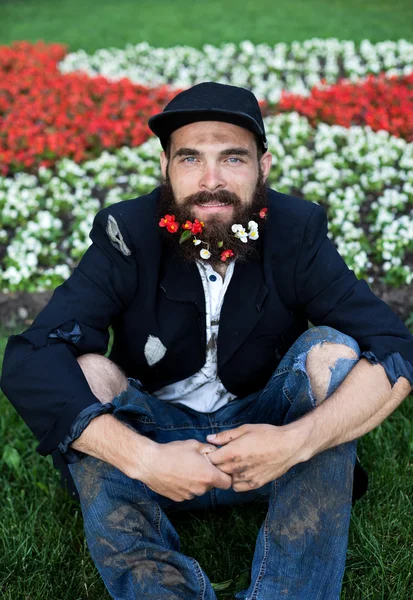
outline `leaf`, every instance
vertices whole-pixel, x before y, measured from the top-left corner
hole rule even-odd
[[[218,244],[218,248],[222,248],[223,246],[223,241],[219,241]]]
[[[215,590],[220,591],[226,589],[231,585],[233,580],[231,579],[224,582],[218,583],[211,583],[211,584],[214,589]]]
[[[47,486],[42,482],[37,481],[36,484],[41,490],[47,494],[49,493],[49,490]]]
[[[180,244],[184,242],[192,236],[192,232],[189,230],[185,230],[181,235],[179,241]]]
[[[19,453],[13,446],[6,445],[3,450],[2,459],[3,461],[8,467],[17,471],[19,469],[21,462],[21,458]]]

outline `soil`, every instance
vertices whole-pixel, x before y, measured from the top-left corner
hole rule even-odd
[[[27,328],[35,317],[44,307],[52,296],[52,290],[47,292],[27,293],[17,293],[6,294],[0,293],[0,330],[10,331]],[[413,313],[413,293],[412,286],[403,286],[399,288],[392,288],[381,283],[376,283],[371,286],[374,293],[393,309],[393,311],[404,321],[411,320]]]
[[[17,329],[23,329],[27,328],[35,317],[44,307],[52,296],[53,291],[30,293],[26,292],[17,292],[8,294],[0,293],[0,330],[13,331]]]

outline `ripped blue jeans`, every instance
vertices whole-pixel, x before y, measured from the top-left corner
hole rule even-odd
[[[80,497],[88,546],[92,557],[109,592],[114,600],[132,600],[147,597],[153,600],[213,600],[216,596],[207,576],[197,561],[181,553],[178,535],[167,516],[167,512],[257,502],[268,502],[268,512],[257,537],[249,587],[236,595],[239,600],[271,600],[287,598],[297,600],[338,600],[344,571],[351,506],[353,473],[356,456],[356,442],[349,442],[318,454],[307,462],[298,464],[281,477],[256,490],[241,492],[213,489],[202,496],[179,503],[157,494],[141,482],[131,479],[109,464],[89,456],[69,466]],[[360,350],[355,340],[331,328],[322,326],[311,328],[299,337],[284,357],[264,389],[241,400],[236,400],[212,413],[200,413],[183,405],[172,405],[148,395],[137,381],[131,379],[128,389],[114,399],[115,415],[135,428],[140,433],[162,443],[178,440],[196,439],[205,443],[207,435],[249,423],[266,423],[279,426],[297,420],[315,407],[316,403],[306,370],[306,356],[315,344],[327,342],[349,346],[360,356]],[[340,358],[331,369],[331,377],[326,398],[335,391],[359,359]]]

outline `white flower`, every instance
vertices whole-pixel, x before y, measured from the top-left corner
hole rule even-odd
[[[61,265],[56,265],[54,269],[55,274],[60,276],[64,279],[67,279],[70,275],[70,271],[69,267],[65,264],[59,264]]]
[[[239,239],[243,242],[246,243],[248,240],[248,234],[242,226],[238,226],[237,224],[237,227],[241,227],[236,231],[235,236],[235,237]]]
[[[328,84],[336,82],[340,70],[351,82],[363,79],[370,73],[384,72],[388,75],[407,75],[412,72],[413,56],[413,44],[404,40],[379,42],[374,44],[365,39],[360,43],[330,39],[323,40],[315,38],[298,42],[256,45],[248,40],[235,44],[229,43],[216,47],[207,43],[201,50],[185,46],[177,46],[170,48],[156,48],[143,41],[135,45],[129,44],[123,49],[101,49],[90,55],[83,50],[68,54],[59,65],[60,72],[83,71],[91,76],[102,75],[113,81],[126,78],[135,83],[153,86],[165,84],[177,88],[184,88],[209,80],[227,84],[232,83],[252,90],[258,98],[278,103],[282,90],[288,90],[306,96],[314,85],[320,85],[323,79]]]
[[[200,240],[196,238],[194,238],[193,241],[194,245],[196,246],[200,244],[201,244],[201,240]]]
[[[232,232],[236,233],[240,231],[244,227],[240,224],[233,224],[231,228]]]
[[[258,223],[254,221],[249,221],[248,226],[248,230],[249,228],[250,232],[258,229]]]
[[[201,258],[205,259],[209,259],[211,255],[211,253],[206,249],[202,249],[200,252],[200,254]]]
[[[254,229],[250,231],[248,236],[249,238],[250,239],[255,240],[259,238],[259,235],[258,230]]]

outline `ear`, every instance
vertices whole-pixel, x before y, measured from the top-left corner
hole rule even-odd
[[[272,154],[268,151],[261,157],[260,162],[264,181],[266,181],[268,177],[272,164]]]
[[[163,179],[167,178],[166,177],[167,170],[168,160],[164,151],[162,151],[160,155],[160,163]]]

